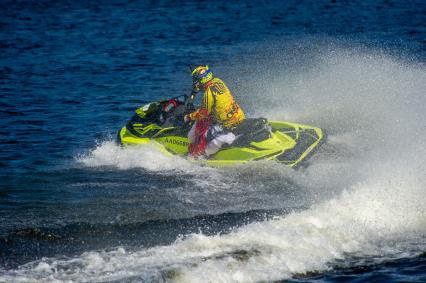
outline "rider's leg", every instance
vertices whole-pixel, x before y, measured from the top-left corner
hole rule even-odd
[[[232,144],[234,141],[236,137],[235,136],[232,132],[229,132],[224,134],[220,134],[208,143],[205,150],[205,154],[207,157],[217,152],[223,145],[224,144]]]
[[[189,143],[194,143],[195,141],[195,131],[197,122],[194,122],[194,123],[189,132],[188,131],[188,135]]]

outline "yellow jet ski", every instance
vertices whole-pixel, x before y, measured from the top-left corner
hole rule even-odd
[[[269,121],[263,118],[247,118],[239,125],[233,131],[237,138],[231,145],[224,146],[215,154],[203,161],[209,165],[216,166],[232,165],[261,160],[273,160],[287,165],[294,168],[300,166],[307,158],[324,140],[325,136],[324,132],[321,128],[296,123],[280,121]],[[191,125],[184,122],[184,115],[191,112],[195,109],[193,105],[194,96],[183,95],[167,100],[146,104],[137,109],[135,114],[119,132],[117,139],[118,143],[124,146],[132,146],[155,142],[164,152],[184,156],[188,155],[188,148],[189,142],[187,136]]]

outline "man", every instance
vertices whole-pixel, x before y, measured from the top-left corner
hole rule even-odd
[[[199,66],[192,71],[193,87],[194,92],[204,91],[202,102],[202,106],[196,111],[184,116],[185,122],[196,121],[189,132],[188,137],[191,143],[189,150],[190,154],[196,157],[202,155],[208,157],[218,151],[224,143],[231,144],[235,139],[235,135],[230,131],[244,120],[245,116],[243,111],[233,97],[230,91],[223,81],[218,78],[214,78],[212,73],[208,66]]]

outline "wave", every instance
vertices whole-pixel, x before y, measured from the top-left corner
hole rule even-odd
[[[407,175],[401,174],[395,178],[378,179],[367,181],[343,192],[341,196],[301,212],[297,212],[271,220],[253,223],[236,229],[229,233],[210,236],[199,234],[191,234],[180,238],[170,245],[132,251],[127,251],[122,247],[109,251],[99,251],[87,252],[75,258],[50,258],[24,265],[15,270],[4,273],[0,278],[5,281],[21,282],[41,280],[104,281],[129,279],[133,277],[157,281],[165,279],[176,282],[205,282],[214,278],[218,282],[254,282],[264,280],[278,280],[312,271],[324,271],[330,269],[339,260],[354,257],[372,257],[378,260],[416,255],[426,248],[424,239],[426,232],[426,209],[424,205],[424,188],[416,181],[407,182]]]

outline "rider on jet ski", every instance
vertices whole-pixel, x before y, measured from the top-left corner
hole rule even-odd
[[[231,131],[245,119],[244,112],[235,100],[230,91],[223,81],[216,77],[214,78],[212,73],[208,66],[198,66],[192,71],[193,87],[193,92],[197,93],[202,90],[204,91],[202,102],[202,106],[196,111],[184,116],[184,122],[195,121],[191,129],[188,134],[189,141],[191,142],[189,149],[190,154],[196,157],[202,155],[207,157],[215,153],[225,144],[232,144],[236,137]]]

